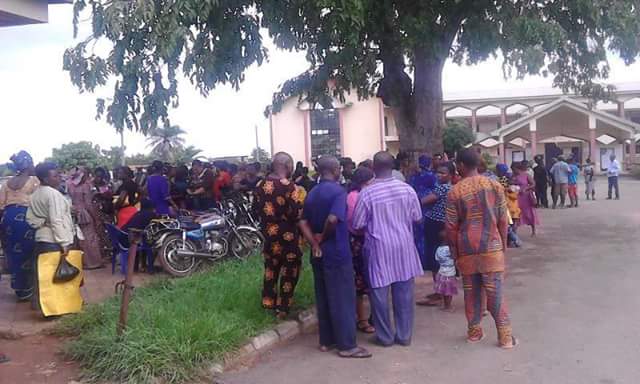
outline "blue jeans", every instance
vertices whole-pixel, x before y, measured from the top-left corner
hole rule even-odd
[[[389,286],[371,289],[371,292],[369,296],[376,334],[378,341],[384,345],[391,345],[395,342],[407,345],[411,343],[414,319],[414,278],[407,281],[393,283]],[[389,313],[390,312],[389,291],[391,291],[391,300],[393,305],[393,309],[395,328],[395,333],[392,329]]]
[[[356,316],[355,312],[356,298],[353,264],[349,262],[338,266],[326,266],[321,259],[312,258],[311,263],[313,268],[317,313],[319,324],[319,331],[320,345],[328,347],[335,345],[339,351],[347,351],[356,347]]]
[[[616,196],[616,200],[620,198],[619,187],[618,176],[609,176],[608,179],[608,198],[611,199],[612,197],[612,190],[615,189]]]

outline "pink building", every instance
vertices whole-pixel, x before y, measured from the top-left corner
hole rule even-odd
[[[584,98],[565,95],[555,89],[541,89],[485,92],[445,95],[444,109],[447,119],[462,119],[477,137],[473,145],[483,152],[492,155],[496,161],[509,163],[532,158],[538,154],[544,155],[547,160],[560,154],[572,154],[582,161],[589,157],[603,169],[607,167],[609,156],[613,152],[628,165],[634,162],[640,149],[635,147],[640,135],[640,84],[617,84],[615,103],[600,103],[594,107]],[[305,102],[299,103],[297,98],[288,99],[281,112],[271,116],[271,152],[285,151],[291,153],[295,159],[310,165],[312,159],[324,155],[332,155],[350,157],[357,162],[370,158],[377,151],[388,150],[396,154],[399,145],[397,132],[391,111],[377,98],[359,101],[354,91],[344,103],[334,102],[333,109],[312,108]]]

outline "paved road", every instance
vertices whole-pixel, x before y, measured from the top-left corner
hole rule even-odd
[[[414,344],[409,348],[398,347],[385,349],[369,346],[375,355],[373,359],[361,361],[345,360],[332,355],[316,352],[316,335],[306,336],[274,351],[256,366],[248,370],[226,374],[219,381],[225,384],[271,383],[286,384],[325,384],[360,383],[375,384],[452,383],[611,384],[636,383],[640,381],[640,367],[637,363],[640,352],[640,296],[636,292],[640,275],[638,236],[640,225],[640,182],[629,180],[622,183],[623,200],[583,202],[579,209],[542,210],[543,225],[537,239],[531,239],[524,228],[521,232],[526,243],[525,248],[509,252],[509,272],[506,292],[510,303],[515,333],[522,343],[515,351],[503,351],[495,347],[495,330],[489,317],[484,322],[488,337],[480,345],[465,344],[465,322],[460,295],[456,300],[456,313],[449,314],[430,308],[417,308]],[[597,187],[602,199],[606,181],[601,179]],[[422,283],[421,290],[426,291],[429,287]]]

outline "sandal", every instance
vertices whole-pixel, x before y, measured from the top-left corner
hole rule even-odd
[[[371,334],[375,333],[375,327],[370,324],[368,320],[359,320],[357,323],[357,330],[363,333],[367,334]]]
[[[416,305],[421,306],[434,307],[441,306],[442,302],[442,299],[424,299],[422,300],[418,300],[416,303]]]
[[[340,351],[339,350],[338,355],[343,358],[371,358],[372,354],[367,350],[361,347],[356,347],[352,349],[347,351]]]
[[[467,343],[473,344],[481,342],[485,337],[484,333],[480,327],[476,328],[469,329],[467,339]]]
[[[516,347],[519,343],[518,339],[516,337],[512,336],[511,335],[511,340],[512,340],[511,344],[504,345],[500,345],[500,348],[507,350],[510,350]]]

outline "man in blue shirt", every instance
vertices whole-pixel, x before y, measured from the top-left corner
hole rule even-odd
[[[325,352],[336,346],[340,357],[351,358],[364,358],[371,357],[371,353],[356,344],[355,290],[354,273],[346,217],[347,213],[346,192],[338,183],[340,175],[340,165],[336,157],[323,157],[318,160],[318,169],[320,176],[320,183],[312,189],[305,201],[302,220],[300,226],[303,234],[312,247],[311,265],[313,269],[317,311],[319,323],[320,350]]]
[[[577,165],[574,157],[569,158],[569,164],[568,185],[568,192],[570,200],[570,207],[578,207],[578,197],[577,182],[579,174],[579,168]]]

